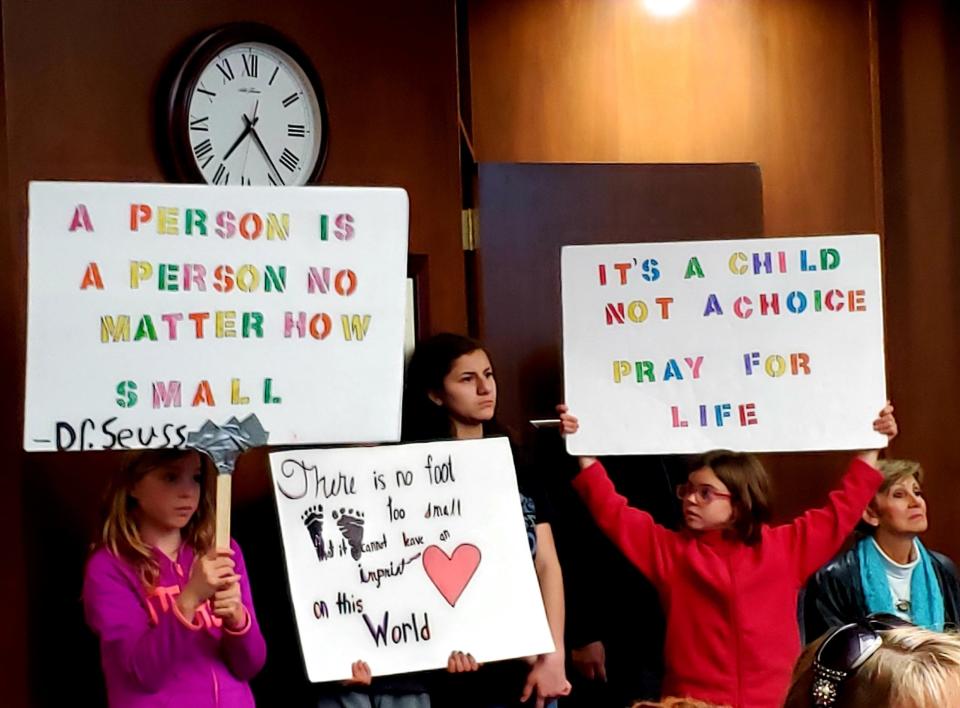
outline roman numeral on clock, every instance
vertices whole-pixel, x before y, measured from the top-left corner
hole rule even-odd
[[[208,116],[190,120],[190,130],[208,132],[208,126],[207,122],[209,117]]]
[[[228,57],[224,59],[216,64],[218,70],[223,74],[225,82],[232,81],[235,77],[234,73],[230,65]]]
[[[300,96],[296,93],[294,93],[284,99],[282,103],[285,108],[288,107],[294,103],[299,100]]]
[[[298,156],[291,152],[288,148],[284,148],[283,152],[278,161],[291,172],[294,172],[300,160]]]
[[[242,57],[244,67],[244,71],[246,75],[252,78],[256,78],[258,75],[258,56],[254,54],[244,55]]]
[[[287,131],[289,137],[305,137],[306,133],[305,126],[298,124],[288,124]]]
[[[202,163],[202,167],[206,167],[213,158],[212,151],[213,153],[213,148],[210,139],[205,139],[194,146],[194,153],[198,162],[202,161],[206,157],[206,161]]]
[[[230,173],[226,171],[223,162],[218,167],[213,178],[213,184],[228,184],[229,180]]]

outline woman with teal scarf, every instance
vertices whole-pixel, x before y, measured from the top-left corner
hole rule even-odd
[[[831,627],[857,621],[872,613],[883,612],[895,614],[919,626],[938,631],[956,627],[960,621],[960,584],[956,567],[948,557],[927,550],[918,537],[928,529],[927,504],[922,491],[923,470],[917,462],[883,459],[878,465],[886,480],[865,512],[858,539],[853,547],[824,566],[809,582],[802,604],[801,623],[806,641],[811,641]]]

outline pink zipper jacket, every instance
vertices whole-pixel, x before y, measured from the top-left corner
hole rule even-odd
[[[88,561],[84,577],[83,598],[86,620],[100,641],[101,659],[110,708],[128,708],[176,706],[180,708],[247,708],[255,705],[248,681],[262,668],[266,657],[266,647],[255,616],[250,588],[242,555],[237,544],[231,541],[247,617],[243,627],[235,632],[226,629],[207,603],[201,606],[192,618],[183,617],[176,605],[176,598],[187,581],[194,556],[193,550],[183,544],[175,562],[155,548],[154,553],[160,565],[157,587],[148,593],[143,586],[134,567],[105,548],[96,550]]]

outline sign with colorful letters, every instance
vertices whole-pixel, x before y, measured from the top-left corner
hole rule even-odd
[[[582,427],[566,441],[571,454],[639,454],[700,452],[717,448],[756,451],[778,451],[876,448],[886,446],[886,438],[874,432],[871,424],[886,400],[879,237],[873,235],[690,242],[573,246],[562,250],[563,333],[565,400]]]
[[[219,422],[256,413],[272,444],[398,440],[403,360],[408,198],[402,189],[226,187],[184,185],[39,182],[30,184],[28,334],[24,446],[28,450],[122,449],[179,445],[206,420]]]
[[[510,447],[505,437],[480,440],[435,442],[404,445],[276,452],[269,455],[292,601],[308,678],[315,682],[350,678],[352,661],[365,660],[375,676],[444,667],[451,650],[469,652],[481,662],[545,653],[553,650],[521,505]]]

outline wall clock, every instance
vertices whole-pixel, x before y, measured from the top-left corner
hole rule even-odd
[[[306,56],[293,43],[268,26],[244,23],[224,26],[204,36],[176,62],[162,112],[161,150],[169,152],[178,179],[221,185],[306,185],[318,178],[326,155],[328,121],[322,86]]]

